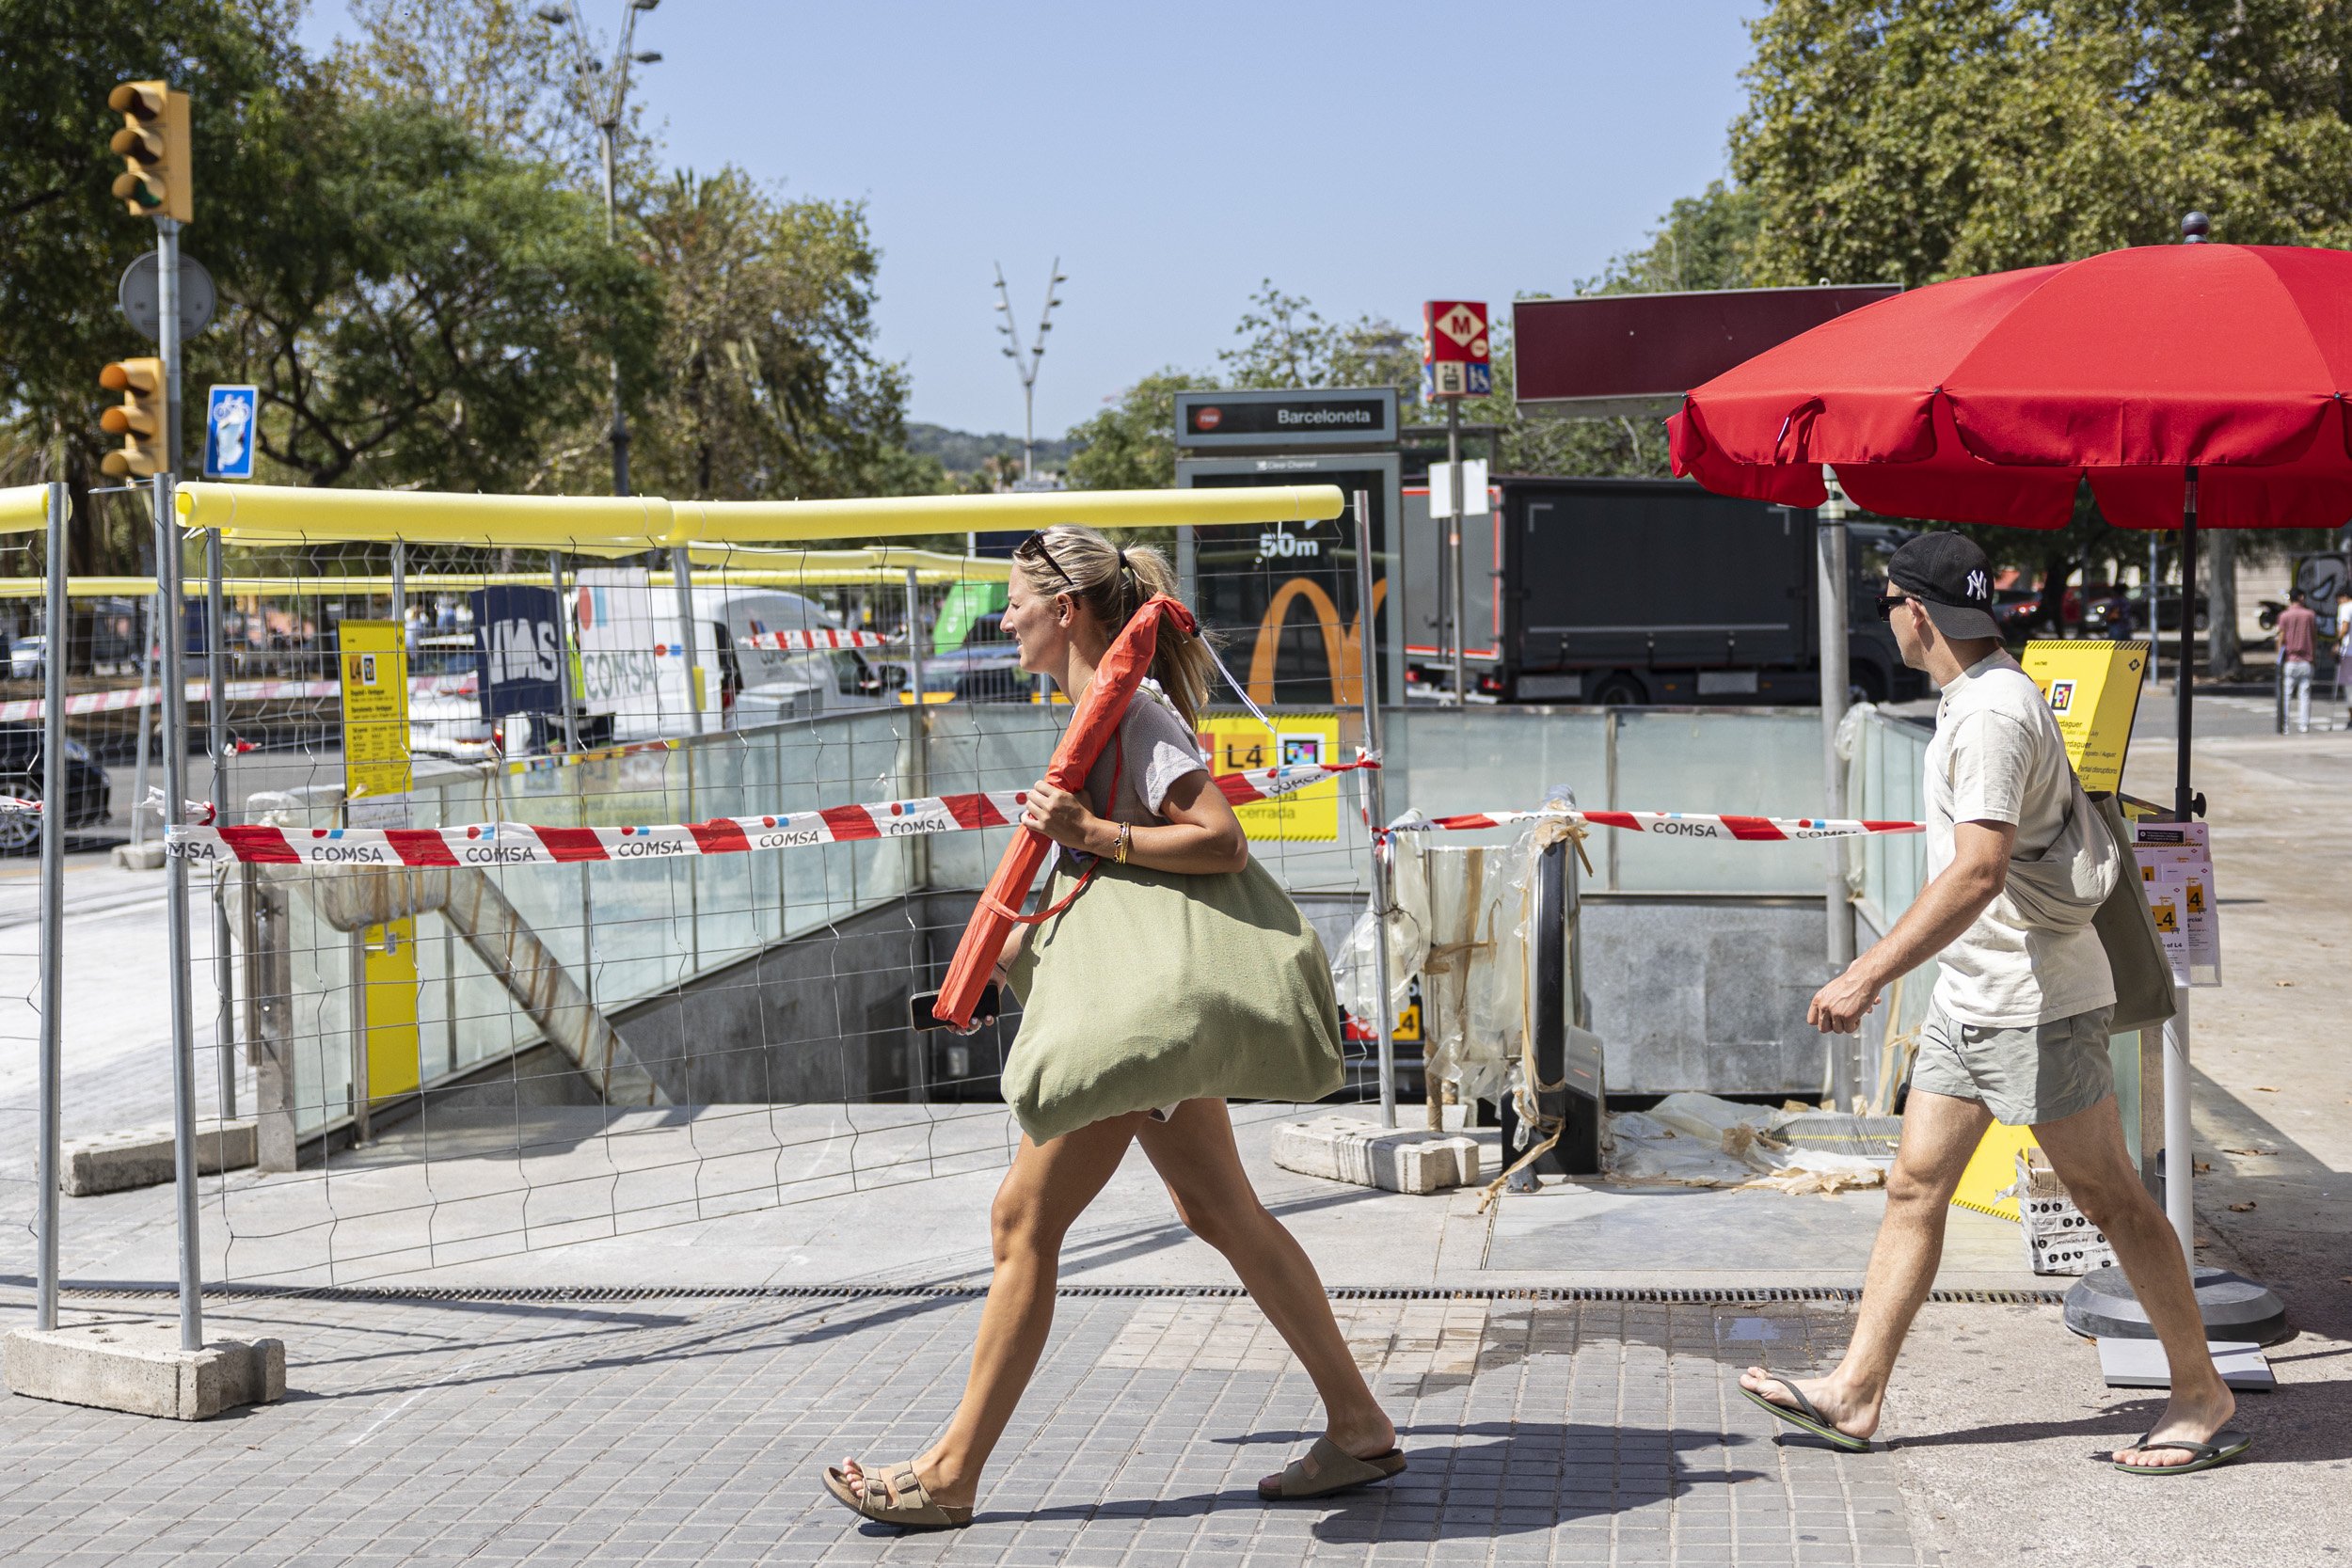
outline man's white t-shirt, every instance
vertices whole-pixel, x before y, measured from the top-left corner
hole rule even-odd
[[[2006,652],[1996,651],[1968,669],[1942,691],[1936,733],[1926,752],[1929,875],[1940,875],[1953,859],[1955,823],[1979,821],[2012,824],[2018,829],[2012,858],[2030,861],[2058,839],[2073,810],[2074,775],[2061,736],[2039,689]],[[2005,892],[1941,956],[1934,1002],[1956,1022],[1983,1027],[2025,1027],[2090,1011],[2115,1002],[2111,970],[2095,929],[2087,925],[2066,932],[2033,927]]]

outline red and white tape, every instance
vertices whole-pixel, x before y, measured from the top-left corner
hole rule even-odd
[[[745,634],[737,639],[740,645],[756,649],[794,651],[887,647],[898,640],[882,634],[857,630],[838,630],[828,628],[806,629]]]
[[[639,861],[926,835],[1013,825],[1026,802],[1026,790],[974,793],[843,806],[770,816],[730,817],[691,824],[571,828],[497,823],[437,829],[285,829],[264,826],[171,826],[166,836],[170,854],[203,863],[447,867]],[[1375,758],[1323,765],[1280,767],[1216,777],[1221,793],[1233,804],[1278,799],[1347,772],[1379,766]]]
[[[1389,832],[1487,829],[1521,822],[1547,820],[1569,821],[1683,839],[1723,839],[1748,842],[1807,841],[1867,835],[1910,833],[1924,831],[1918,822],[1866,819],[1832,819],[1691,813],[1531,810],[1469,814],[1434,818],[1398,819],[1384,831]]]
[[[23,814],[40,815],[43,809],[41,800],[9,797],[0,797],[0,815]]]
[[[333,680],[260,680],[225,683],[224,692],[227,702],[249,702],[339,696],[342,684]],[[68,716],[135,709],[160,705],[162,689],[151,687],[77,694],[67,698],[64,710]],[[413,677],[409,684],[412,696],[473,695],[475,676],[457,677]],[[0,721],[36,721],[45,715],[45,700],[34,699],[0,703]],[[209,683],[191,680],[185,687],[186,700],[193,703],[208,700]]]

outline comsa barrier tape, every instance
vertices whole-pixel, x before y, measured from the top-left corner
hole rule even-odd
[[[1905,821],[1683,813],[1534,810],[1467,814],[1436,818],[1401,818],[1390,824],[1385,833],[1494,828],[1520,822],[1550,820],[1575,822],[1677,838],[1772,842],[1800,841],[1922,832],[1922,823]]]
[[[888,647],[898,640],[882,634],[865,631],[812,628],[803,630],[750,633],[738,637],[738,644],[756,649],[793,651]]]
[[[339,696],[342,683],[331,680],[259,680],[224,683],[224,698],[231,703]],[[159,687],[85,693],[67,697],[64,711],[69,715],[119,711],[158,705],[163,695]],[[454,677],[413,677],[409,684],[413,695],[473,695],[475,676]],[[45,701],[35,699],[0,703],[0,721],[36,721],[44,716]],[[193,704],[206,700],[210,690],[206,682],[186,682],[185,699]]]
[[[166,837],[172,855],[198,862],[439,867],[567,863],[718,854],[913,836],[1010,826],[1018,820],[1028,793],[1019,790],[963,794],[835,807],[772,816],[720,818],[694,824],[568,828],[497,823],[434,829],[291,829],[267,826],[170,826]],[[1316,766],[1281,767],[1217,776],[1216,783],[1230,802],[1240,804],[1279,798],[1350,771],[1379,766],[1375,757]]]

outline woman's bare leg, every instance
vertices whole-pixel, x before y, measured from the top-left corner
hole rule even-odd
[[[914,1462],[926,1493],[946,1507],[972,1506],[983,1467],[1012,1414],[1044,1348],[1053,1318],[1059,1250],[1067,1230],[1118,1168],[1143,1116],[1112,1117],[1039,1146],[1025,1136],[992,1207],[993,1274],[964,1392],[945,1435]],[[862,1490],[862,1470],[853,1457],[841,1465],[854,1490]]]
[[[1240,1161],[1225,1102],[1217,1099],[1185,1101],[1166,1123],[1145,1120],[1136,1134],[1189,1229],[1223,1254],[1259,1307],[1306,1369],[1326,1406],[1327,1434],[1336,1445],[1358,1457],[1370,1458],[1395,1448],[1395,1428],[1377,1402],[1340,1332],[1315,1267],[1295,1237],[1261,1203]]]

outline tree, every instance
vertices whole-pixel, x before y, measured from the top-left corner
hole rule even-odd
[[[418,99],[469,130],[493,150],[518,159],[553,165],[578,190],[601,191],[601,151],[594,122],[603,107],[601,76],[578,71],[567,35],[520,0],[353,0],[351,10],[358,36],[336,51],[336,69],[355,90],[374,100]],[[653,182],[651,144],[641,135],[642,107],[633,101],[626,106],[616,171],[622,191],[642,192]]]
[[[0,189],[17,194],[0,237],[0,318],[42,328],[0,335],[0,421],[13,451],[39,451],[36,477],[63,477],[75,490],[74,572],[129,571],[142,559],[146,526],[136,507],[90,508],[87,494],[105,447],[96,375],[105,360],[146,349],[113,309],[113,278],[152,242],[152,229],[109,199],[107,91],[120,80],[162,75],[191,94],[196,215],[183,243],[218,283],[222,309],[211,330],[188,341],[183,382],[192,407],[208,379],[260,384],[265,410],[258,437],[263,477],[320,483],[515,488],[546,483],[564,439],[602,395],[609,342],[636,363],[650,348],[657,298],[636,258],[604,245],[597,208],[538,163],[504,156],[424,102],[367,100],[293,45],[297,8],[288,0],[0,0]]]
[[[648,487],[666,494],[740,499],[888,493],[894,484],[935,491],[945,478],[937,464],[903,453],[906,372],[875,356],[872,315],[879,260],[861,204],[778,200],[732,166],[709,177],[679,172],[638,213],[638,226],[667,298],[662,336],[639,429],[639,457]]]
[[[1077,489],[1156,489],[1173,486],[1176,462],[1174,401],[1177,391],[1216,387],[1215,378],[1168,367],[1146,375],[1120,393],[1114,404],[1069,431],[1073,449],[1068,464],[1069,483]]]
[[[1778,0],[1754,26],[1748,107],[1732,128],[1731,170],[1756,210],[1745,263],[1752,281],[1763,285],[1888,280],[1915,286],[1953,277],[2069,260],[2123,245],[2173,241],[2181,214],[2195,207],[2212,214],[2217,240],[2342,245],[2352,237],[2351,8],[2296,0]],[[2040,557],[2043,616],[2055,618],[2058,588],[2083,559],[2129,552],[2086,501],[2070,529],[2032,539]],[[2230,573],[2214,580],[2211,611],[2216,628],[2235,625]],[[2013,558],[2026,543],[2015,531],[1984,531],[1987,546]],[[2227,636],[2215,637],[2215,666],[2225,673],[2233,656]]]
[[[1366,315],[1346,325],[1327,324],[1304,297],[1285,295],[1268,279],[1263,281],[1234,330],[1242,343],[1219,354],[1229,387],[1258,388],[1395,386],[1407,396],[1420,376],[1418,337],[1386,320]]]
[[[570,435],[592,421],[607,394],[609,356],[616,344],[632,379],[649,359],[659,317],[658,282],[634,256],[606,245],[597,205],[562,183],[553,166],[498,154],[456,122],[417,99],[357,103],[325,89],[280,146],[301,195],[267,215],[275,243],[222,282],[229,305],[222,330],[200,342],[200,361],[228,379],[252,379],[262,388],[257,451],[286,476],[308,483],[511,491],[546,488],[576,449]]]
[[[1597,277],[1578,282],[1578,295],[1734,289],[1753,286],[1751,263],[1761,209],[1753,189],[1713,181],[1700,196],[1677,198],[1643,247],[1613,258]]]
[[[75,507],[70,566],[75,573],[129,572],[142,559],[148,528],[135,507],[94,508],[88,495],[108,440],[97,426],[106,397],[96,385],[100,369],[111,358],[151,352],[114,309],[115,279],[153,240],[152,225],[129,215],[109,197],[108,138],[121,121],[106,108],[107,93],[123,80],[162,76],[193,96],[193,168],[198,221],[183,243],[228,289],[241,277],[246,259],[270,239],[250,225],[220,223],[222,214],[280,210],[290,199],[285,164],[270,154],[294,103],[313,90],[315,75],[292,42],[297,8],[288,0],[183,0],[167,8],[141,0],[0,0],[0,427],[24,478],[66,481]]]

